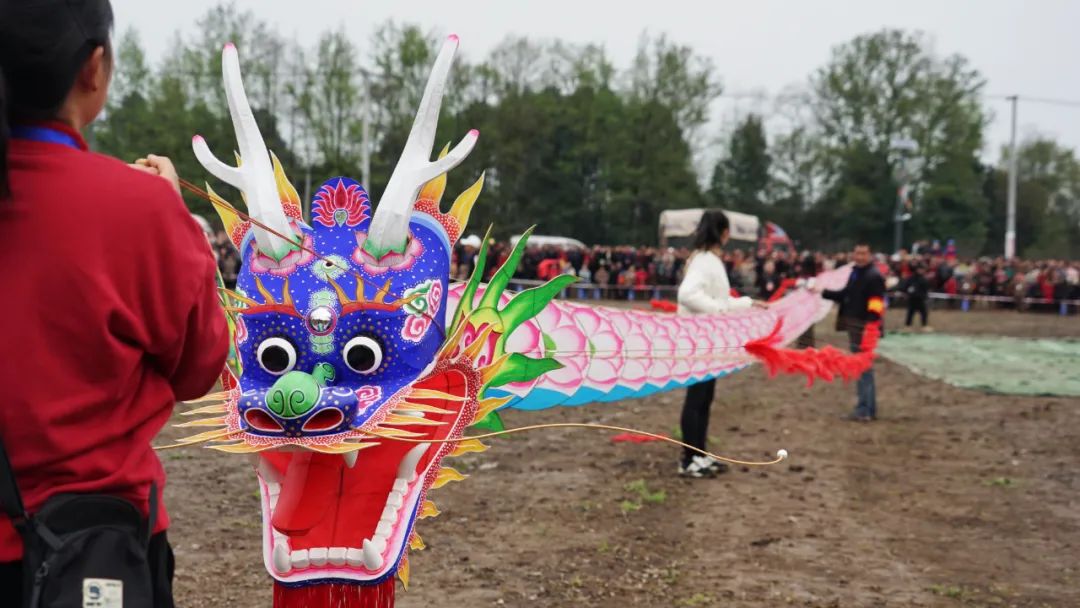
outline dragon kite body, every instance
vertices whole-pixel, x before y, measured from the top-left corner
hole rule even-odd
[[[223,221],[243,260],[235,290],[222,290],[234,337],[235,358],[225,372],[219,402],[187,413],[210,415],[184,426],[214,427],[181,441],[254,456],[261,496],[264,563],[275,583],[275,606],[393,606],[395,576],[408,584],[408,551],[423,548],[416,522],[439,513],[428,493],[464,476],[445,463],[447,458],[488,448],[464,433],[472,424],[493,421],[501,408],[531,409],[625,399],[684,386],[742,369],[778,344],[789,342],[825,315],[829,305],[806,290],[793,291],[769,309],[708,316],[680,316],[588,306],[553,299],[574,277],[560,277],[545,285],[515,293],[507,289],[528,240],[524,237],[486,285],[480,283],[486,264],[486,238],[469,282],[450,284],[451,249],[464,230],[483,183],[483,176],[444,212],[441,206],[447,172],[464,159],[478,139],[475,131],[431,162],[440,103],[458,41],[450,36],[438,56],[405,150],[377,206],[361,185],[345,177],[326,181],[312,198],[310,225],[302,219],[300,200],[278,160],[267,151],[244,93],[236,48],[227,44],[223,53],[224,83],[239,148],[237,168],[218,161],[200,136],[194,139],[195,154],[211,174],[242,191],[248,213],[218,203]],[[842,286],[843,271],[818,278]]]

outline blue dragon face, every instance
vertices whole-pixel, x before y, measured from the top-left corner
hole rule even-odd
[[[505,402],[499,399],[480,401],[481,386],[498,378],[507,383],[489,357],[480,368],[482,342],[465,341],[465,317],[455,319],[453,337],[446,338],[451,246],[461,235],[483,183],[483,175],[445,211],[440,208],[447,172],[466,157],[479,136],[473,130],[456,146],[429,160],[443,91],[458,40],[451,36],[440,51],[412,133],[374,214],[364,188],[349,178],[331,178],[313,196],[310,226],[302,221],[300,199],[277,158],[266,149],[243,88],[237,50],[228,44],[222,52],[223,79],[242,164],[232,168],[215,157],[202,137],[193,138],[194,154],[210,173],[241,191],[248,211],[244,215],[212,194],[226,230],[241,252],[242,264],[235,291],[222,291],[232,327],[236,356],[222,377],[226,403],[195,410],[223,416],[193,421],[185,426],[223,426],[185,439],[185,443],[214,440],[216,450],[254,455],[262,500],[264,561],[271,575],[289,589],[346,582],[354,588],[376,589],[396,576],[408,580],[407,551],[424,547],[414,528],[415,520],[439,514],[425,492],[464,476],[440,464],[445,457],[485,449],[481,444],[463,439],[463,430]]]
[[[347,178],[335,178],[323,184],[312,202],[312,227],[294,224],[305,244],[279,261],[263,254],[249,236],[243,244],[244,263],[237,282],[237,292],[252,301],[238,318],[236,346],[241,367],[239,409],[242,430],[269,440],[337,435],[363,426],[389,398],[421,376],[444,340],[450,244],[444,230],[433,217],[419,213],[412,215],[406,251],[374,258],[363,247],[371,217],[368,195],[359,184]]]

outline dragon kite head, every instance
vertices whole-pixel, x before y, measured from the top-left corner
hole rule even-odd
[[[236,48],[228,44],[223,53],[224,82],[239,149],[237,168],[218,161],[200,136],[194,139],[195,154],[208,171],[241,191],[248,210],[244,215],[211,194],[222,210],[222,219],[243,260],[235,291],[222,290],[234,335],[235,358],[223,377],[223,403],[194,410],[216,416],[186,425],[222,427],[183,440],[185,445],[208,441],[219,451],[254,454],[262,498],[264,559],[271,576],[287,586],[335,582],[377,585],[396,575],[408,577],[407,549],[423,547],[413,528],[417,519],[438,514],[426,492],[463,476],[439,463],[447,456],[486,449],[476,440],[463,439],[463,430],[507,401],[481,398],[485,386],[542,373],[543,367],[507,375],[504,369],[509,357],[494,349],[498,336],[516,325],[500,321],[497,302],[477,317],[489,320],[480,327],[472,321],[472,304],[451,310],[449,278],[452,248],[465,226],[484,178],[461,194],[447,213],[439,210],[447,172],[466,157],[479,136],[473,130],[455,147],[430,160],[442,96],[458,41],[451,36],[439,54],[404,151],[378,206],[373,206],[365,189],[349,178],[331,178],[313,195],[310,226],[302,220],[300,201],[276,157],[267,152],[244,92]]]

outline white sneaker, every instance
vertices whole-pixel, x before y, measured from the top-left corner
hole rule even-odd
[[[713,467],[714,460],[703,456],[697,455],[692,457],[689,463],[680,463],[679,468],[679,475],[694,478],[715,477],[716,471]]]
[[[727,472],[729,468],[728,464],[707,456],[701,456],[709,462],[709,467],[713,470],[715,474],[721,474]]]

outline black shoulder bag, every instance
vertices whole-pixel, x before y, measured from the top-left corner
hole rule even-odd
[[[148,557],[148,546],[157,513],[157,486],[152,483],[148,519],[143,519],[140,512],[131,502],[117,497],[97,494],[60,494],[50,497],[34,515],[25,511],[8,457],[0,439],[0,507],[12,520],[24,543],[22,608],[147,608],[154,605],[154,593]]]

